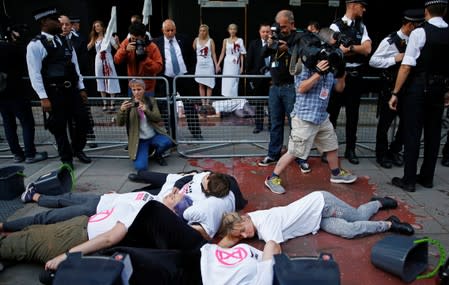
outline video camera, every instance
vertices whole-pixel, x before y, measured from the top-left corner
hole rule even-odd
[[[299,44],[298,55],[302,62],[306,67],[315,71],[318,61],[324,60],[328,61],[330,67],[327,72],[332,72],[337,79],[343,76],[345,71],[345,66],[344,55],[343,53],[336,44],[331,44],[323,39],[319,36],[314,33],[305,33],[300,39],[297,44]]]

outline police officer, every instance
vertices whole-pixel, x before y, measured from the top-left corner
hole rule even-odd
[[[340,48],[343,52],[345,57],[347,74],[346,79],[346,86],[343,92],[334,94],[330,99],[328,110],[332,124],[336,127],[337,121],[341,106],[345,106],[346,118],[346,145],[345,156],[351,164],[356,164],[360,163],[355,152],[357,127],[358,123],[361,93],[364,88],[364,83],[362,79],[362,69],[368,61],[368,57],[371,52],[371,40],[368,35],[367,29],[362,20],[363,15],[366,10],[367,0],[346,0],[346,10],[345,15],[341,18],[336,20],[330,27],[331,30],[341,33],[343,41],[340,41]]]
[[[392,33],[383,39],[369,61],[370,66],[380,70],[383,78],[383,83],[384,87],[379,95],[379,103],[378,108],[379,117],[376,136],[376,159],[380,166],[386,168],[391,168],[393,164],[399,166],[403,166],[403,159],[401,154],[403,143],[403,124],[400,120],[397,131],[389,148],[388,145],[388,131],[398,112],[391,110],[388,105],[394,82],[408,42],[409,35],[418,25],[424,21],[424,9],[409,9],[403,12],[402,25],[399,30]]]
[[[19,163],[25,161],[25,163],[33,163],[47,159],[47,152],[36,152],[35,141],[35,125],[30,98],[24,93],[22,78],[25,74],[25,32],[28,28],[24,25],[18,25],[12,26],[8,25],[2,26],[0,23],[0,112],[3,120],[3,124],[7,141],[11,151],[14,156],[14,162]],[[22,128],[24,151],[20,145],[17,131],[17,127],[16,118],[19,119]]]
[[[86,134],[88,123],[88,115],[83,105],[87,98],[82,78],[80,74],[76,55],[72,47],[68,45],[66,39],[58,35],[62,32],[58,18],[59,14],[55,8],[35,10],[34,17],[41,27],[41,34],[36,37],[28,44],[26,56],[29,74],[32,86],[39,97],[44,112],[45,126],[55,137],[61,161],[73,166],[73,154],[82,162],[89,163],[90,159],[82,151],[86,143]],[[73,120],[75,127],[71,144],[67,135],[67,127],[69,120]]]
[[[411,33],[405,54],[401,64],[389,104],[391,109],[396,110],[399,99],[402,103],[402,118],[405,130],[404,143],[405,149],[404,174],[403,178],[397,177],[392,178],[392,184],[409,192],[414,192],[416,183],[426,188],[432,188],[437,158],[439,150],[442,122],[442,116],[444,109],[444,94],[447,90],[445,85],[449,77],[449,55],[447,51],[449,47],[449,31],[448,24],[442,19],[446,14],[448,0],[425,0],[425,21],[422,26],[417,28]],[[418,175],[417,173],[417,161],[419,156],[421,137],[424,128],[424,158]],[[400,91],[404,92],[400,98],[397,96]]]

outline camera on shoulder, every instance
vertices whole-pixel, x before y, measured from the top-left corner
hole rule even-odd
[[[332,72],[337,78],[344,76],[345,67],[344,54],[340,49],[337,44],[331,44],[325,39],[313,33],[304,33],[296,44],[298,45],[297,50],[296,48],[298,57],[305,66],[310,69],[314,70],[318,62],[322,60],[327,60],[329,63],[329,67],[328,72]]]

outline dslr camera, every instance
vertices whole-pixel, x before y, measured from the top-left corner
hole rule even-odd
[[[332,36],[335,41],[336,41],[335,45],[338,46],[342,45],[346,48],[347,48],[354,44],[353,40],[345,34],[344,34],[340,32],[335,32]]]
[[[277,23],[273,23],[270,28],[272,34],[271,39],[272,39],[272,43],[271,48],[273,49],[277,49],[279,45],[279,42],[281,33],[281,29],[279,24]]]
[[[145,51],[146,43],[144,40],[138,39],[137,39],[135,43],[136,48],[135,51],[137,57],[144,57],[146,53]]]

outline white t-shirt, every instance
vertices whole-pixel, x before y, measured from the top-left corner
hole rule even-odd
[[[258,237],[266,242],[270,240],[273,240],[280,243],[293,238],[311,233],[314,234],[319,230],[324,202],[323,194],[317,190],[296,201],[286,206],[280,207],[276,207],[266,210],[261,210],[248,213],[252,220],[256,228]]]
[[[129,228],[144,205],[149,201],[155,199],[155,196],[143,191],[141,192],[134,192],[122,194],[114,193],[102,195],[98,204],[96,214],[90,217],[87,226],[88,236],[90,240],[97,236],[110,230],[119,222],[123,223],[127,229]]]
[[[220,226],[223,214],[235,211],[235,197],[231,190],[228,195],[222,198],[218,198],[213,196],[206,197],[201,187],[201,180],[211,172],[200,172],[202,173],[195,174],[190,182],[186,183],[180,190],[190,197],[193,202],[192,206],[186,209],[183,214],[183,218],[189,223],[187,224],[199,223],[210,237],[214,237]],[[176,181],[184,177],[184,176],[177,174],[169,174],[166,179],[166,183],[163,186],[157,198],[161,200],[171,192]]]
[[[271,285],[273,281],[273,271],[274,259],[262,261],[262,252],[259,250],[246,244],[238,244],[231,248],[222,248],[214,244],[205,244],[201,249],[201,267],[202,283],[206,285],[234,284],[245,285],[249,284],[260,285]]]

